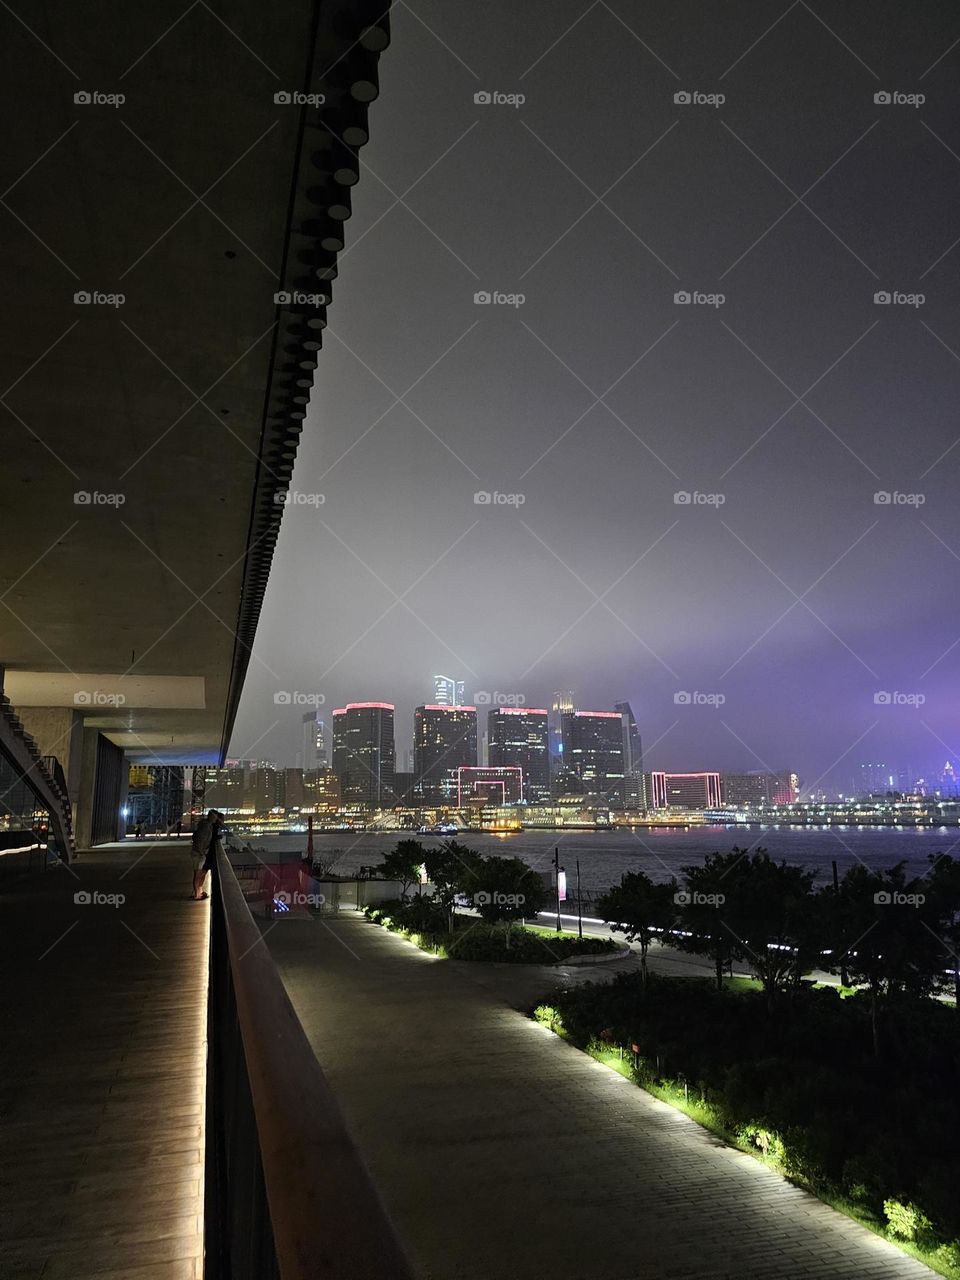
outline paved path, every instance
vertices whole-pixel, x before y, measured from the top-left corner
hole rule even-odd
[[[192,867],[185,842],[178,846],[134,844],[84,853],[72,869],[60,868],[4,886],[0,1015],[5,1058],[0,1089],[4,1128],[0,1189],[0,1275],[9,1280],[198,1280],[201,1276],[202,1150],[208,903],[187,900]],[[77,891],[126,895],[122,906],[74,903]]]
[[[768,1280],[929,1280],[933,1273],[740,1152],[725,1147],[704,1130],[510,1008],[495,989],[354,915],[331,921],[286,918],[269,930],[268,942],[316,1052],[337,1093],[421,1280]]]

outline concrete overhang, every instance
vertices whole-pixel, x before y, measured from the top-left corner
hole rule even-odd
[[[0,658],[14,705],[73,705],[136,760],[217,760],[226,751],[250,653],[315,369],[367,126],[367,104],[377,95],[377,59],[389,40],[384,1],[199,3],[191,6],[118,6],[106,0],[36,0],[27,23],[0,13],[6,50],[1,264],[5,301],[0,318],[0,431],[3,440],[4,535],[0,543]],[[140,690],[121,705],[72,702],[78,691]]]

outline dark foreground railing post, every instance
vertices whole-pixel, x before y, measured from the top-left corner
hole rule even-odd
[[[226,856],[220,854],[210,881],[211,918],[206,1109],[205,1217],[205,1280],[411,1280],[412,1274],[389,1219],[349,1133],[342,1114],[304,1032]]]

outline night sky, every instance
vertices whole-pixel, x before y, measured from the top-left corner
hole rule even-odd
[[[525,695],[528,705],[547,706],[554,689],[572,689],[585,709],[631,700],[653,768],[797,769],[805,784],[844,787],[863,760],[922,769],[960,753],[958,724],[960,387],[960,111],[960,10],[948,3],[623,3],[496,0],[480,5],[399,2],[393,9],[393,43],[381,62],[381,81],[293,488],[306,499],[287,509],[231,752],[294,764],[305,705],[275,705],[278,690],[324,698],[327,711],[347,700],[395,701],[399,765],[411,740],[414,704],[431,700],[432,672],[464,678],[468,701],[479,691]],[[475,503],[475,493],[522,495],[523,502]],[[483,291],[525,299],[474,303]],[[476,103],[477,93],[514,99]]]

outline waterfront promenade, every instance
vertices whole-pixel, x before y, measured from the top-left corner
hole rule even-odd
[[[436,960],[358,916],[343,915],[335,919],[288,918],[268,928],[267,939],[300,1016],[421,1280],[714,1280],[905,1280],[933,1275],[927,1268],[734,1149],[509,1007],[514,983],[525,1000],[533,982],[527,967],[472,966]]]

